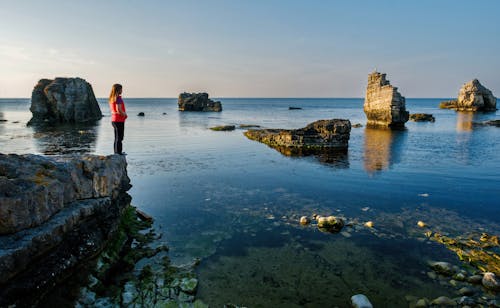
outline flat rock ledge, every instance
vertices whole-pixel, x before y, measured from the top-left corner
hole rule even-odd
[[[83,79],[79,78],[55,78],[54,80],[46,79],[41,79],[35,86],[32,93],[30,110],[33,116],[28,124],[48,124],[53,125],[59,123],[79,123],[96,121],[102,119],[102,114],[91,85]]]
[[[130,187],[129,181],[126,171],[126,159],[122,156],[92,156],[92,155],[50,158],[33,155],[0,154],[0,293],[0,307],[18,304],[22,304],[25,294],[35,292],[41,295],[62,280],[83,262],[97,254],[104,247],[116,228],[123,208],[129,204],[131,199],[126,192]]]
[[[409,120],[409,113],[406,109],[405,104],[405,98],[397,91],[397,87],[393,87],[387,79],[385,74],[377,72],[373,72],[368,77],[368,83],[364,105],[364,111],[367,117],[367,124],[371,126],[392,127],[404,127],[404,124]]]
[[[178,107],[179,111],[189,111],[212,112],[222,112],[222,106],[220,101],[214,101],[208,98],[210,96],[206,93],[188,93],[184,92],[179,95],[178,100]]]
[[[347,149],[350,136],[351,124],[349,120],[339,119],[333,119],[329,120],[319,120],[309,124],[305,128],[291,130],[275,129],[249,130],[243,134],[250,139],[255,140],[281,150],[285,148],[298,151],[298,152],[331,149]]]

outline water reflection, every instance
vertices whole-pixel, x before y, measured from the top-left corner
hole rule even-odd
[[[99,122],[90,124],[89,123],[81,124],[66,124],[55,126],[33,126],[33,138],[38,151],[46,155],[68,154],[77,153],[85,153],[94,152],[98,134]]]
[[[473,121],[475,116],[475,112],[457,112],[457,116],[456,127],[457,132],[463,132],[472,131],[473,127]]]
[[[407,134],[405,130],[396,130],[368,127],[365,130],[364,153],[364,166],[365,170],[371,173],[388,169],[393,164],[401,161],[402,148],[405,142]]]
[[[281,153],[286,156],[293,157],[301,157],[312,156],[317,159],[321,163],[332,167],[345,169],[349,168],[348,149],[308,149],[273,146],[273,148]]]

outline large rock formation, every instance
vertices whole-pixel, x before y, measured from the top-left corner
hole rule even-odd
[[[83,261],[98,253],[114,230],[123,208],[130,203],[130,196],[125,192],[130,186],[126,170],[126,159],[122,156],[87,156],[62,158],[50,158],[33,155],[8,155],[0,154],[0,306],[15,304],[30,292],[45,292],[63,278]]]
[[[364,106],[364,111],[368,120],[368,125],[391,127],[403,127],[405,122],[407,122],[409,118],[409,113],[405,107],[405,98],[397,91],[397,87],[391,86],[389,81],[386,78],[386,74],[375,72],[368,76],[368,83]]]
[[[83,79],[79,78],[55,78],[55,80],[41,79],[33,89],[30,109],[33,115],[32,119],[30,120],[29,124],[40,123],[47,123],[52,124],[61,123],[88,122],[98,120],[102,118],[102,114],[91,85]]]
[[[312,150],[335,149],[347,149],[350,136],[351,124],[349,120],[339,119],[334,119],[330,120],[321,120],[308,124],[305,128],[290,130],[273,129],[253,130],[249,130],[243,134],[250,139],[255,140],[266,144],[275,148],[287,148],[293,150]]]
[[[208,93],[184,93],[179,94],[178,101],[178,107],[180,111],[201,111],[205,112],[210,111],[218,112],[222,111],[222,106],[220,101],[214,101],[208,98]]]
[[[460,90],[457,101],[456,109],[460,111],[496,111],[496,99],[490,90],[486,88],[476,79],[475,79],[464,84]]]

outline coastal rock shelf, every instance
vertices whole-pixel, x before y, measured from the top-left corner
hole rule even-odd
[[[28,124],[43,123],[53,124],[58,123],[91,122],[102,118],[102,114],[91,85],[83,79],[79,78],[55,78],[55,80],[45,79],[41,79],[34,88],[32,94],[30,111],[34,115]]]
[[[490,90],[485,87],[476,79],[466,82],[461,88],[457,100],[445,101],[440,104],[440,108],[447,109],[453,109],[459,111],[496,111],[496,98]]]
[[[376,126],[395,127],[403,127],[409,118],[409,113],[406,109],[405,104],[405,98],[397,91],[397,87],[393,87],[387,79],[386,81],[386,74],[375,72],[368,76],[368,83],[364,106],[364,111],[368,120],[368,125]]]
[[[100,251],[116,228],[123,208],[130,203],[130,197],[126,192],[131,186],[126,170],[126,159],[122,156],[81,156],[50,158],[33,155],[0,155],[0,306],[16,304],[24,305],[23,299],[27,293],[44,293],[65,277],[82,262],[94,256]]]
[[[350,136],[351,124],[349,120],[339,119],[333,119],[329,120],[321,120],[308,124],[305,128],[291,130],[273,129],[249,130],[244,133],[247,138],[258,141],[277,149],[283,153],[286,149],[290,150],[292,155],[301,153],[328,150],[346,150],[348,147],[348,143]]]
[[[188,93],[184,92],[179,95],[178,100],[178,105],[179,111],[191,111],[214,112],[218,112],[222,111],[222,106],[220,101],[214,101],[208,98],[210,96],[206,93]]]

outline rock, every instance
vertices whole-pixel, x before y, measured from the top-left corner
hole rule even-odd
[[[485,125],[500,127],[500,120],[488,120],[490,121],[486,121],[480,124]]]
[[[244,129],[249,128],[260,128],[260,125],[246,124],[240,124],[239,127],[240,128]]]
[[[126,191],[131,186],[126,170],[127,163],[124,157],[119,155],[103,156],[84,155],[80,157],[76,156],[68,158],[54,158],[32,155],[0,154],[0,235],[12,233],[41,225],[56,213],[73,202],[86,199],[110,197],[114,196],[121,191]]]
[[[351,297],[351,303],[352,307],[357,308],[373,308],[373,306],[369,300],[365,295],[362,294],[358,294]]]
[[[431,302],[432,305],[447,306],[456,306],[457,303],[453,300],[445,296],[442,296],[435,299]]]
[[[372,221],[369,221],[365,223],[364,226],[368,227],[369,228],[373,228],[374,224]]]
[[[351,126],[354,128],[359,128],[363,127],[363,125],[359,123],[357,123]]]
[[[34,114],[28,124],[45,123],[62,123],[89,122],[98,120],[102,118],[102,114],[91,85],[83,79],[79,78],[55,78],[55,80],[41,79],[34,88],[32,94],[30,111]]]
[[[403,127],[405,122],[407,122],[409,118],[409,114],[405,106],[405,98],[398,92],[396,87],[391,86],[389,81],[386,78],[386,74],[375,72],[368,76],[368,83],[364,106],[364,111],[367,117],[369,125],[391,127]]]
[[[485,272],[482,279],[482,285],[486,288],[495,291],[500,291],[500,281],[496,276],[494,273],[490,272]]]
[[[58,282],[65,278],[85,262],[100,252],[117,228],[124,208],[130,204],[131,197],[124,192],[130,188],[129,179],[126,172],[126,161],[123,156],[115,155],[105,157],[89,155],[51,158],[33,155],[8,155],[0,154],[0,223],[2,230],[0,240],[0,307],[15,305],[22,307],[34,305],[31,301],[49,290]],[[19,294],[31,294],[28,298]]]
[[[429,271],[431,272],[427,272],[427,276],[430,278],[434,280],[438,278],[436,273],[432,271],[433,272]]]
[[[300,224],[303,225],[308,225],[310,223],[310,219],[306,216],[302,216],[300,219]]]
[[[300,110],[303,108],[299,107],[294,107],[290,106],[289,109],[290,110]]]
[[[458,291],[460,295],[469,296],[473,295],[475,292],[472,288],[466,287],[462,287],[464,288],[459,289],[459,291]]]
[[[467,282],[468,282],[472,284],[478,284],[482,283],[483,276],[481,275],[475,275],[471,276],[467,278]]]
[[[178,100],[178,107],[180,111],[198,111],[209,112],[211,111],[218,112],[222,111],[222,104],[218,101],[214,101],[208,98],[210,96],[206,93],[188,93],[184,92],[179,95]]]
[[[340,218],[333,216],[329,216],[327,217],[320,217],[317,219],[318,223],[318,228],[325,229],[326,231],[333,232],[339,232],[344,226],[344,221]]]
[[[439,108],[444,109],[457,109],[457,100],[451,100],[449,101],[442,101],[439,106]]]
[[[433,270],[440,274],[448,276],[454,275],[455,271],[453,267],[450,263],[446,262],[434,262],[430,261],[429,264]]]
[[[424,299],[420,299],[416,302],[415,307],[418,308],[422,308],[430,306],[428,305],[430,304],[428,299],[426,298],[422,298]]]
[[[431,122],[435,122],[435,119],[432,114],[418,113],[414,114],[411,114],[410,116],[410,120],[416,122],[426,122],[424,121]]]
[[[180,283],[180,289],[184,292],[188,294],[194,294],[196,291],[198,283],[198,280],[195,278],[183,278]]]
[[[139,112],[137,116],[144,117],[145,115],[145,113],[143,112]]]
[[[290,130],[271,129],[255,130],[249,130],[243,134],[250,139],[255,140],[266,144],[272,147],[282,147],[296,149],[312,150],[333,149],[347,149],[350,136],[351,125],[349,120],[336,119],[330,120],[321,120],[308,124],[305,128]]]
[[[458,273],[456,274],[452,277],[456,280],[460,281],[464,281],[466,278],[464,273]]]
[[[460,90],[458,95],[456,109],[460,111],[496,111],[496,99],[490,90],[486,88],[476,79],[474,79],[464,84]]]
[[[426,224],[422,221],[418,221],[417,224],[420,228],[422,228],[426,227]]]
[[[223,126],[218,126],[212,127],[209,129],[216,131],[231,131],[235,130],[235,125],[221,125]]]

